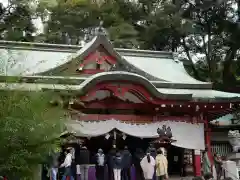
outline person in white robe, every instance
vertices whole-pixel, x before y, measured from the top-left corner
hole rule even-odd
[[[155,170],[155,159],[149,154],[151,153],[147,153],[145,157],[141,160],[140,164],[143,171],[143,173],[145,180],[152,180],[153,178],[153,177]]]

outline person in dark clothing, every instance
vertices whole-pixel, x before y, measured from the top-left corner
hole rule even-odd
[[[214,162],[216,170],[217,176],[217,180],[220,180],[222,175],[223,170],[222,169],[222,161],[221,157],[217,154],[215,152],[214,157]]]
[[[125,146],[123,152],[122,151],[123,162],[122,178],[123,177],[122,179],[125,180],[131,180],[131,170],[132,160],[132,156],[130,152],[129,151],[127,146]]]
[[[88,149],[84,146],[83,145],[80,149],[79,157],[79,161],[81,176],[81,180],[88,180],[88,166],[86,165],[90,164],[90,154]]]
[[[96,158],[95,162],[96,166],[95,164],[96,170],[96,179],[99,180],[104,180],[105,169],[105,165],[106,161],[105,156],[102,149],[99,149],[97,155],[96,153],[96,157],[94,158]]]
[[[121,172],[123,168],[123,161],[122,161],[123,159],[120,153],[118,152],[117,152],[113,160],[113,168],[114,180],[121,180]]]
[[[154,144],[151,143],[148,149],[148,152],[150,152],[150,155],[155,159],[157,155],[157,152],[155,146],[154,148]]]
[[[144,156],[145,155],[142,149],[138,148],[137,148],[135,153],[134,155],[133,162],[135,167],[136,175],[136,180],[144,180],[142,168],[141,169],[140,163]]]
[[[188,164],[188,160],[187,157],[184,157],[183,162],[183,164],[181,168],[181,175],[182,177],[186,177],[187,176],[186,169]]]
[[[116,152],[116,146],[112,146],[114,147],[109,151],[107,158],[108,173],[108,180],[113,180],[114,179],[113,172],[113,162]]]

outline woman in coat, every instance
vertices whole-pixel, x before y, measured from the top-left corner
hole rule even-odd
[[[114,156],[113,164],[113,168],[114,180],[121,180],[121,172],[123,168],[122,156],[121,155],[119,152],[117,152],[115,158]]]
[[[155,159],[151,156],[149,152],[148,152],[145,157],[141,160],[140,164],[143,171],[143,173],[145,180],[152,180],[153,178],[153,177],[155,170]]]

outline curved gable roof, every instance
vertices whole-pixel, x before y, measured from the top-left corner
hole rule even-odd
[[[181,62],[174,61],[172,52],[162,52],[141,50],[121,49],[115,49],[109,40],[103,35],[100,35],[95,37],[81,49],[71,56],[69,58],[66,62],[60,66],[56,67],[45,72],[43,74],[54,74],[65,70],[71,66],[77,67],[82,59],[83,59],[101,45],[110,53],[110,55],[117,59],[117,63],[118,68],[115,70],[121,70],[141,75],[145,77],[149,80],[156,81],[162,81],[176,83],[190,84],[209,85],[210,88],[212,83],[202,82],[197,80],[191,77],[185,70]]]
[[[177,93],[173,95],[174,94],[168,94],[167,92],[163,93],[159,92],[158,90],[149,80],[142,76],[137,74],[133,73],[119,71],[115,71],[113,72],[106,72],[100,73],[93,75],[86,80],[82,83],[81,82],[82,89],[82,93],[86,93],[88,92],[90,88],[95,87],[95,85],[101,83],[101,82],[112,81],[126,80],[126,79],[130,82],[137,82],[137,83],[142,85],[153,95],[158,98],[165,99],[170,99],[187,100],[191,100],[192,98],[192,94],[177,94]]]
[[[126,71],[142,75],[150,80],[164,80],[153,76],[149,73],[144,71],[137,67],[129,63],[115,50],[113,46],[104,35],[99,35],[95,37],[81,49],[71,56],[69,56],[67,62],[57,67],[48,70],[48,71],[41,73],[42,74],[53,74],[58,73],[64,71],[69,68],[73,67],[76,69],[83,59],[86,57],[95,50],[101,45],[106,49],[111,56],[117,59],[117,67],[121,66]]]
[[[149,80],[158,83],[182,84],[180,88],[192,86],[198,88],[211,89],[211,83],[201,82],[191,77],[185,70],[181,63],[174,60],[173,58],[173,54],[169,52],[165,52],[141,50],[125,49],[114,48],[110,41],[104,36],[100,35],[93,38],[90,42],[86,43],[83,47],[70,45],[59,45],[35,43],[10,42],[0,41],[0,52],[3,51],[7,54],[1,57],[7,59],[12,57],[22,62],[16,64],[15,68],[12,68],[13,72],[9,75],[13,75],[21,69],[26,71],[20,75],[34,74],[47,75],[58,75],[62,72],[71,72],[72,69],[77,69],[82,59],[88,55],[101,45],[107,50],[109,54],[116,58],[117,62],[115,70],[135,73],[145,77]]]

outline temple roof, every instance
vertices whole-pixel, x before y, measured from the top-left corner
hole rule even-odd
[[[98,82],[102,80],[126,80],[138,82],[145,86],[155,97],[192,100],[196,101],[203,100],[208,102],[217,100],[234,102],[239,100],[240,94],[217,91],[212,89],[212,84],[208,82],[202,82],[195,79],[188,74],[185,70],[182,63],[174,58],[173,53],[169,52],[141,50],[135,49],[124,49],[114,48],[109,40],[104,36],[98,35],[82,47],[75,45],[66,45],[39,43],[14,42],[6,41],[0,41],[0,48],[2,67],[1,72],[3,76],[20,76],[21,81],[6,85],[3,79],[0,88],[32,90],[51,89],[63,90],[65,89],[77,91],[82,90],[94,82]],[[111,56],[115,58],[116,62],[108,72],[104,72],[89,76],[77,74],[65,74],[72,71],[72,67],[76,68],[83,60],[87,56],[95,50],[98,46],[103,46]]]
[[[212,125],[214,125],[218,127],[232,126],[239,125],[240,125],[240,121],[239,117],[235,116],[237,115],[233,113],[229,114],[227,114],[216,119],[212,121],[211,120]],[[236,111],[235,113],[237,113]]]
[[[104,82],[106,81],[128,79],[128,81],[133,83],[137,82],[143,85],[154,96],[163,99],[169,99],[188,100],[208,102],[213,102],[217,101],[224,102],[240,102],[240,94],[234,93],[230,93],[209,89],[191,89],[171,88],[171,83],[165,83],[161,84],[160,88],[156,85],[150,81],[149,81],[144,77],[140,75],[133,73],[118,71],[112,72],[105,72],[96,74],[91,76],[87,78],[79,78],[73,77],[65,78],[63,77],[59,79],[63,81],[59,83],[57,81],[51,81],[47,84],[44,80],[44,76],[25,76],[31,80],[39,78],[40,80],[43,79],[41,83],[41,81],[24,82],[24,78],[20,83],[15,82],[9,83],[0,83],[0,89],[10,89],[14,90],[19,89],[26,91],[39,91],[49,89],[47,90],[65,91],[63,90],[79,92],[79,94],[83,94],[87,92],[90,88],[95,86],[98,83]],[[74,79],[77,83],[66,83]],[[52,77],[54,80],[58,77]]]
[[[172,53],[168,52],[153,51],[129,49],[121,49],[113,48],[111,43],[103,36],[97,36],[82,47],[78,46],[34,43],[10,42],[4,41],[0,41],[0,49],[2,61],[6,65],[14,67],[10,69],[4,74],[15,75],[22,74],[20,75],[49,74],[54,75],[58,71],[68,66],[73,61],[81,62],[81,57],[88,55],[94,48],[102,44],[110,53],[112,55],[116,57],[120,64],[126,67],[128,71],[141,75],[152,81],[159,81],[186,84],[201,85],[211,87],[210,83],[198,81],[190,76],[185,70],[182,63],[174,59]]]

